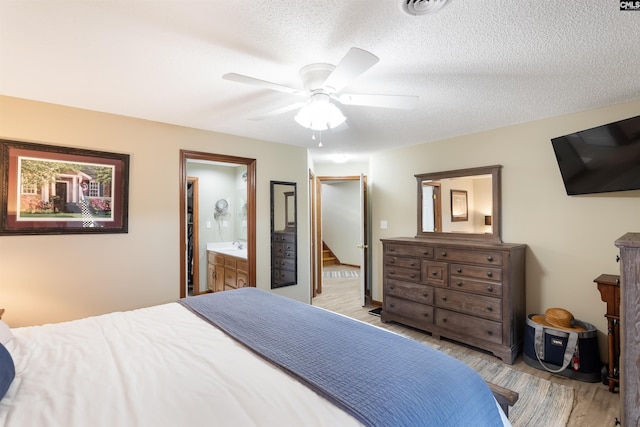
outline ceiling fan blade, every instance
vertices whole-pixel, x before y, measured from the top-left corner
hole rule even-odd
[[[347,105],[353,105],[373,107],[388,108],[410,110],[416,107],[419,98],[418,96],[402,95],[391,95],[351,94],[343,94],[335,98],[342,104]]]
[[[305,96],[309,94],[305,91],[285,86],[275,83],[263,80],[240,74],[234,73],[229,73],[222,75],[223,79],[251,85],[259,87],[273,90],[291,94],[301,96]]]
[[[357,48],[351,48],[349,51],[338,64],[330,75],[326,79],[324,86],[329,92],[338,92],[378,62],[380,58],[367,51]]]
[[[288,112],[294,110],[301,108],[309,101],[302,101],[290,105],[273,110],[258,116],[251,117],[250,120],[259,121]]]

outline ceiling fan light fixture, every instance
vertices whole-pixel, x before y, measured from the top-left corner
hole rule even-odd
[[[325,93],[316,93],[312,95],[311,101],[301,108],[294,118],[297,123],[302,126],[316,131],[320,131],[335,128],[345,122],[346,118],[335,104],[331,103],[329,99],[329,95]]]
[[[429,14],[437,12],[445,6],[451,1],[449,0],[399,0],[400,9],[405,13],[413,16]]]

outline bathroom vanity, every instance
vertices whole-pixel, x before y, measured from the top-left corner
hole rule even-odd
[[[219,247],[212,246],[207,248],[207,286],[210,292],[217,292],[249,286],[248,277],[248,266],[246,250],[232,245]]]

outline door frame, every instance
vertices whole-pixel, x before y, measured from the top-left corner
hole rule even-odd
[[[372,300],[369,269],[370,263],[370,252],[368,249],[368,244],[370,232],[369,225],[368,191],[367,175],[357,176],[315,176],[315,195],[311,198],[313,206],[311,211],[315,212],[312,229],[315,233],[316,238],[312,239],[314,246],[311,253],[315,253],[315,257],[317,268],[317,279],[311,281],[316,283],[312,288],[312,296],[322,293],[322,215],[321,211],[322,201],[322,190],[321,192],[322,181],[364,181],[364,201],[363,206],[364,214],[361,219],[365,231],[363,238],[364,240],[363,245],[365,264],[359,267],[363,278],[362,283],[365,300],[365,304],[370,304]]]
[[[256,159],[187,150],[180,149],[179,178],[179,210],[180,214],[179,225],[179,261],[180,269],[179,292],[180,298],[185,298],[187,293],[187,264],[186,207],[187,169],[187,160],[196,160],[245,165],[247,169],[247,246],[248,280],[249,286],[256,287]]]
[[[192,215],[193,233],[193,250],[192,254],[193,260],[193,265],[192,269],[193,275],[192,287],[194,296],[200,294],[199,254],[199,227],[196,225],[199,224],[199,211],[198,200],[199,196],[198,189],[198,177],[187,177],[187,183],[192,183],[192,196],[193,200],[192,203],[193,211]],[[185,220],[185,228],[186,226],[186,218]],[[186,201],[186,194],[185,199]]]

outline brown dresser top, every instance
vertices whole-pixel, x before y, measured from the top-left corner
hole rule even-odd
[[[396,243],[417,244],[432,245],[462,248],[478,248],[500,250],[508,250],[518,248],[525,248],[526,244],[519,244],[495,242],[475,241],[460,239],[431,238],[413,237],[398,237],[394,238],[387,238],[379,239],[384,243]]]

